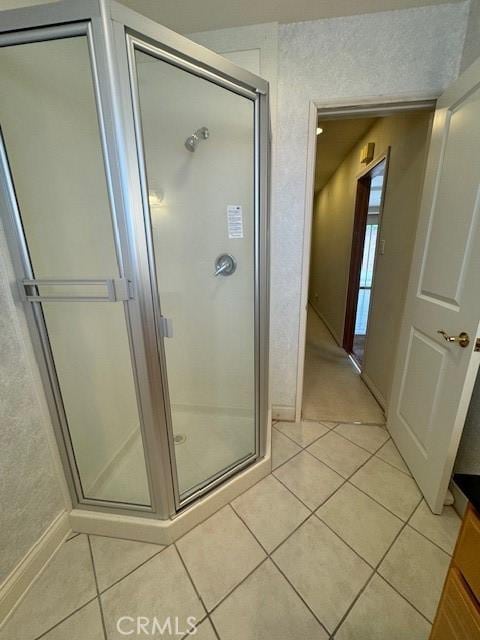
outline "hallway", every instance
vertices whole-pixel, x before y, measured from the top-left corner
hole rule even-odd
[[[349,422],[384,423],[385,417],[381,408],[362,380],[359,374],[343,349],[337,345],[329,331],[309,304],[307,320],[307,337],[305,355],[304,384],[302,412],[303,419],[310,420]]]

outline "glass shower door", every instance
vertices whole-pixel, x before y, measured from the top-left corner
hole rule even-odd
[[[0,51],[0,123],[4,152],[2,156],[5,173],[9,178],[17,210],[16,226],[23,252],[24,272],[29,275],[21,284],[25,301],[33,306],[49,368],[49,378],[54,389],[56,408],[64,429],[62,433],[76,481],[76,491],[80,501],[119,503],[149,508],[151,504],[129,341],[126,307],[131,292],[117,254],[116,231],[109,202],[87,34],[2,47]]]
[[[257,453],[256,402],[255,271],[255,97],[220,84],[161,57],[153,47],[136,41],[131,50],[139,145],[144,147],[146,220],[151,236],[152,279],[156,284],[158,296],[158,321],[164,369],[164,387],[168,387],[167,414],[170,424],[171,452],[175,462],[174,481],[179,502],[185,501],[222,476],[252,459]]]

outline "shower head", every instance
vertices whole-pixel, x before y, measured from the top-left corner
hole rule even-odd
[[[185,140],[185,146],[189,151],[194,152],[202,139],[207,140],[210,134],[208,128],[204,126],[198,129]]]

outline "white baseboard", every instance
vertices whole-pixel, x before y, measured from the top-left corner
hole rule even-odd
[[[316,307],[310,300],[309,304],[320,319],[325,325],[335,341],[337,345],[343,348],[342,344],[343,340],[338,336],[336,332],[332,327],[328,320],[324,316]]]
[[[60,513],[20,562],[7,577],[0,587],[0,624],[4,621],[12,609],[19,601],[32,583],[71,531],[68,515],[65,511]]]
[[[381,407],[387,416],[387,410],[386,403],[385,399],[383,395],[365,372],[362,371],[360,375],[361,378],[366,385]]]
[[[295,421],[295,407],[273,405],[272,408],[272,419],[276,420],[285,421]]]

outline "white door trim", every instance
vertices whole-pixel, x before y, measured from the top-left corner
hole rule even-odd
[[[302,404],[307,315],[311,238],[315,171],[317,114],[321,113],[324,118],[335,119],[341,118],[379,115],[387,115],[410,110],[431,109],[439,95],[427,93],[391,96],[384,96],[352,97],[339,100],[324,101],[320,99],[310,101],[308,117],[307,148],[305,187],[304,232],[302,247],[302,261],[299,323],[295,412],[295,422],[301,421]]]

